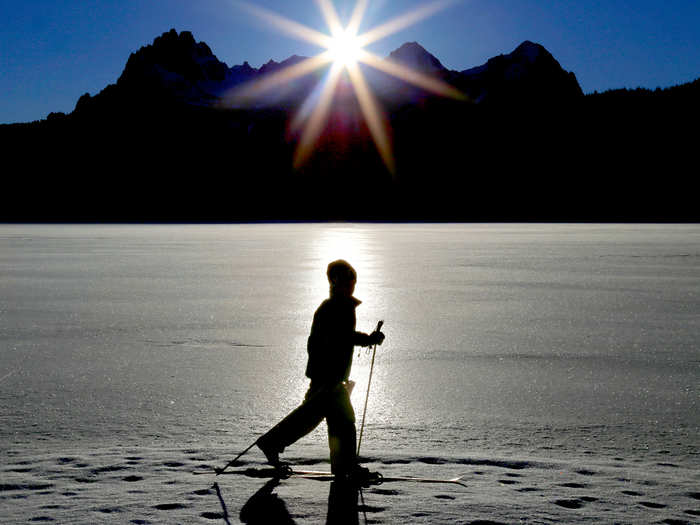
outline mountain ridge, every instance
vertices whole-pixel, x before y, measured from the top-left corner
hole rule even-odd
[[[6,205],[0,211],[0,220],[15,221],[182,221],[339,220],[528,221],[691,221],[700,219],[686,166],[694,165],[694,141],[686,126],[700,117],[700,81],[666,90],[622,90],[584,96],[573,72],[566,71],[544,47],[529,40],[479,66],[460,71],[449,70],[417,42],[409,42],[393,52],[393,59],[442,81],[467,94],[466,100],[438,97],[372,68],[362,69],[378,101],[379,119],[385,127],[394,169],[390,171],[379,153],[362,111],[347,82],[341,82],[322,131],[304,163],[294,161],[303,131],[296,123],[305,100],[322,79],[322,71],[288,82],[252,103],[226,104],[230,90],[305,59],[294,55],[281,62],[270,61],[255,69],[248,62],[230,67],[218,59],[206,43],[196,41],[191,33],[171,30],[131,54],[120,77],[97,94],[81,96],[71,114],[53,113],[38,122],[0,126],[0,136],[12,174]],[[662,174],[664,184],[647,185],[644,180],[658,180]]]
[[[172,29],[153,39],[153,43],[142,47],[131,54],[122,73],[116,83],[116,88],[128,91],[139,89],[146,93],[165,95],[189,104],[202,105],[214,105],[231,102],[225,99],[228,92],[244,83],[259,80],[265,76],[301,62],[308,57],[292,55],[281,62],[270,60],[258,68],[251,67],[248,61],[230,67],[218,59],[206,43],[196,41],[191,32]],[[501,98],[512,95],[500,89],[493,90],[494,84],[518,80],[513,72],[517,67],[524,76],[543,76],[534,83],[550,83],[549,91],[559,93],[563,96],[581,96],[582,92],[574,75],[564,71],[556,60],[539,44],[525,42],[509,54],[492,58],[484,65],[460,72],[446,69],[437,58],[416,42],[408,42],[391,52],[384,60],[396,62],[427,75],[437,77],[454,84],[478,102],[491,97]],[[262,105],[297,104],[308,95],[318,77],[311,74],[295,80],[284,87],[290,96],[258,97]],[[376,90],[385,93],[400,90],[400,84],[409,98],[414,97],[417,91],[403,82],[372,70],[368,76],[368,83],[377,83]],[[537,45],[538,55],[528,62],[521,57]],[[540,64],[539,70],[524,71],[535,64]],[[83,101],[100,96],[88,95]],[[571,86],[561,80],[566,77]],[[494,72],[499,67],[503,72]]]
[[[293,55],[280,62],[270,59],[258,68],[252,67],[248,61],[229,67],[226,63],[219,60],[208,45],[204,41],[197,42],[190,31],[182,31],[178,33],[174,28],[156,37],[152,44],[145,45],[130,54],[124,69],[115,83],[107,86],[97,94],[84,93],[77,101],[76,109],[105,91],[113,91],[112,87],[128,84],[141,55],[157,55],[154,51],[173,44],[192,49],[203,58],[202,71],[195,72],[196,82],[209,81],[209,84],[200,85],[193,89],[173,93],[176,97],[193,102],[202,97],[208,104],[213,104],[225,91],[243,83],[253,80],[260,75],[276,71],[283,67],[307,58]],[[407,66],[418,66],[428,64],[427,72],[440,73],[449,81],[455,81],[455,73],[471,78],[473,83],[484,84],[484,77],[490,66],[500,65],[500,69],[504,70],[503,63],[509,60],[518,62],[521,67],[524,58],[533,64],[541,55],[561,69],[567,75],[569,87],[577,96],[583,95],[588,97],[611,93],[634,93],[647,92],[652,93],[680,91],[686,86],[694,86],[700,79],[664,88],[651,89],[642,87],[630,88],[616,88],[584,95],[573,72],[566,72],[543,45],[527,40],[518,45],[511,53],[498,55],[487,60],[484,64],[461,70],[450,71],[433,55],[416,42],[406,42],[387,55],[386,61],[396,57]],[[141,78],[142,84],[138,86],[141,90],[146,86],[164,88],[163,79],[151,73],[151,78]],[[475,102],[484,102],[485,94],[469,85],[465,90]],[[169,76],[171,86],[178,86],[178,81],[189,79],[187,74],[178,75],[177,70],[174,76]],[[405,57],[405,49],[418,50],[423,56]],[[52,111],[47,118],[59,118],[65,113]],[[504,73],[503,77],[512,76],[517,65]],[[0,126],[8,126],[30,124],[30,122],[10,124],[0,124]],[[159,73],[174,73],[166,69]],[[190,78],[192,82],[192,71],[190,70]],[[162,85],[157,86],[159,79]],[[457,80],[457,84],[465,84]]]

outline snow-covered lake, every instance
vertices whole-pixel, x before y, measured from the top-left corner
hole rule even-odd
[[[500,523],[697,522],[700,515],[700,225],[457,225],[278,224],[272,225],[0,225],[0,522],[42,521],[64,523],[212,523],[226,521],[211,478],[190,474],[204,466],[223,464],[297,405],[305,391],[305,344],[314,310],[327,295],[326,264],[346,257],[358,270],[358,329],[368,332],[383,318],[387,340],[377,353],[362,449],[363,463],[388,475],[463,476],[468,487],[388,484],[363,491],[359,514],[377,523]],[[329,506],[329,484],[291,478],[264,495],[296,523],[326,523]],[[270,516],[240,512],[265,485],[265,480],[223,475],[217,480],[232,523]],[[288,461],[327,469],[327,445],[324,425],[283,454]],[[352,401],[360,418],[371,357],[358,350],[352,376],[357,382]],[[243,458],[248,466],[261,467],[265,459],[255,449]]]

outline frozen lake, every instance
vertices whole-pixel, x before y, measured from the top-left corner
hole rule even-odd
[[[294,225],[75,225],[0,225],[0,452],[16,464],[37,464],[31,475],[52,480],[48,466],[66,455],[105,457],[129,450],[157,457],[192,449],[216,465],[247,445],[299,403],[305,391],[305,345],[315,308],[328,295],[325,266],[337,257],[349,260],[358,271],[358,329],[369,333],[382,318],[387,339],[377,353],[363,446],[365,461],[389,464],[444,464],[461,472],[466,465],[517,466],[567,463],[573,465],[627,464],[627,468],[657,467],[656,486],[665,484],[664,465],[675,465],[676,501],[698,482],[700,413],[700,225],[434,225],[298,224]],[[290,460],[324,461],[328,455],[324,425],[287,451]],[[17,493],[23,468],[7,468],[0,493],[0,515],[21,516]],[[370,359],[364,351],[357,353],[352,376],[358,383],[353,396],[356,412],[361,413]],[[692,502],[672,511],[692,521],[697,504]],[[389,523],[401,515],[379,515],[372,518]]]

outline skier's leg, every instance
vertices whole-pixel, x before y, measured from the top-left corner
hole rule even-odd
[[[327,401],[327,393],[322,390],[314,390],[310,388],[307,393],[304,402],[270,430],[258,439],[256,443],[271,464],[275,465],[279,463],[279,455],[284,449],[312,431],[318,426],[325,416]]]
[[[326,417],[328,428],[328,437],[330,450],[331,470],[335,475],[346,475],[354,472],[357,463],[356,452],[356,439],[355,416],[350,400],[349,394],[343,385],[338,385],[329,395]]]

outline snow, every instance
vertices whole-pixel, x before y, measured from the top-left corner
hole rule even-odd
[[[218,523],[227,511],[230,523],[326,523],[326,517],[341,505],[331,491],[339,489],[327,481],[298,478],[277,481],[239,475],[192,475],[197,471],[223,464],[232,455],[231,449],[153,447],[116,444],[110,447],[35,447],[33,451],[14,446],[4,449],[0,488],[0,514],[5,524],[33,522],[82,523]],[[658,452],[641,460],[636,457],[560,459],[532,458],[519,454],[514,457],[414,456],[382,451],[364,464],[389,476],[464,477],[464,485],[391,482],[363,489],[361,497],[350,490],[350,507],[341,507],[345,515],[353,511],[361,523],[363,514],[376,523],[429,523],[433,524],[478,523],[504,524],[521,522],[540,523],[696,523],[700,515],[699,471],[679,461],[674,462]],[[327,470],[327,463],[318,463],[318,458],[293,456],[288,458],[310,470]],[[262,455],[253,451],[241,461],[241,468],[264,468]]]
[[[0,291],[2,358],[0,369],[0,521],[4,523],[222,523],[225,505],[231,523],[323,523],[339,506],[328,482],[296,478],[275,482],[242,476],[194,476],[193,472],[225,464],[296,406],[305,393],[305,345],[311,314],[328,290],[324,275],[330,249],[357,249],[358,297],[364,300],[357,327],[369,332],[382,317],[387,340],[377,353],[362,449],[363,464],[388,476],[463,477],[466,486],[389,483],[364,489],[360,501],[340,497],[345,516],[375,523],[493,524],[530,523],[696,523],[700,522],[697,337],[699,229],[697,225],[174,225],[124,226],[0,225],[0,250],[4,263]],[[323,425],[283,452],[282,459],[309,470],[328,470],[328,442]],[[356,356],[351,377],[358,382],[352,400],[359,414],[367,382],[369,355]],[[263,468],[265,458],[254,448],[243,458],[243,467]]]

